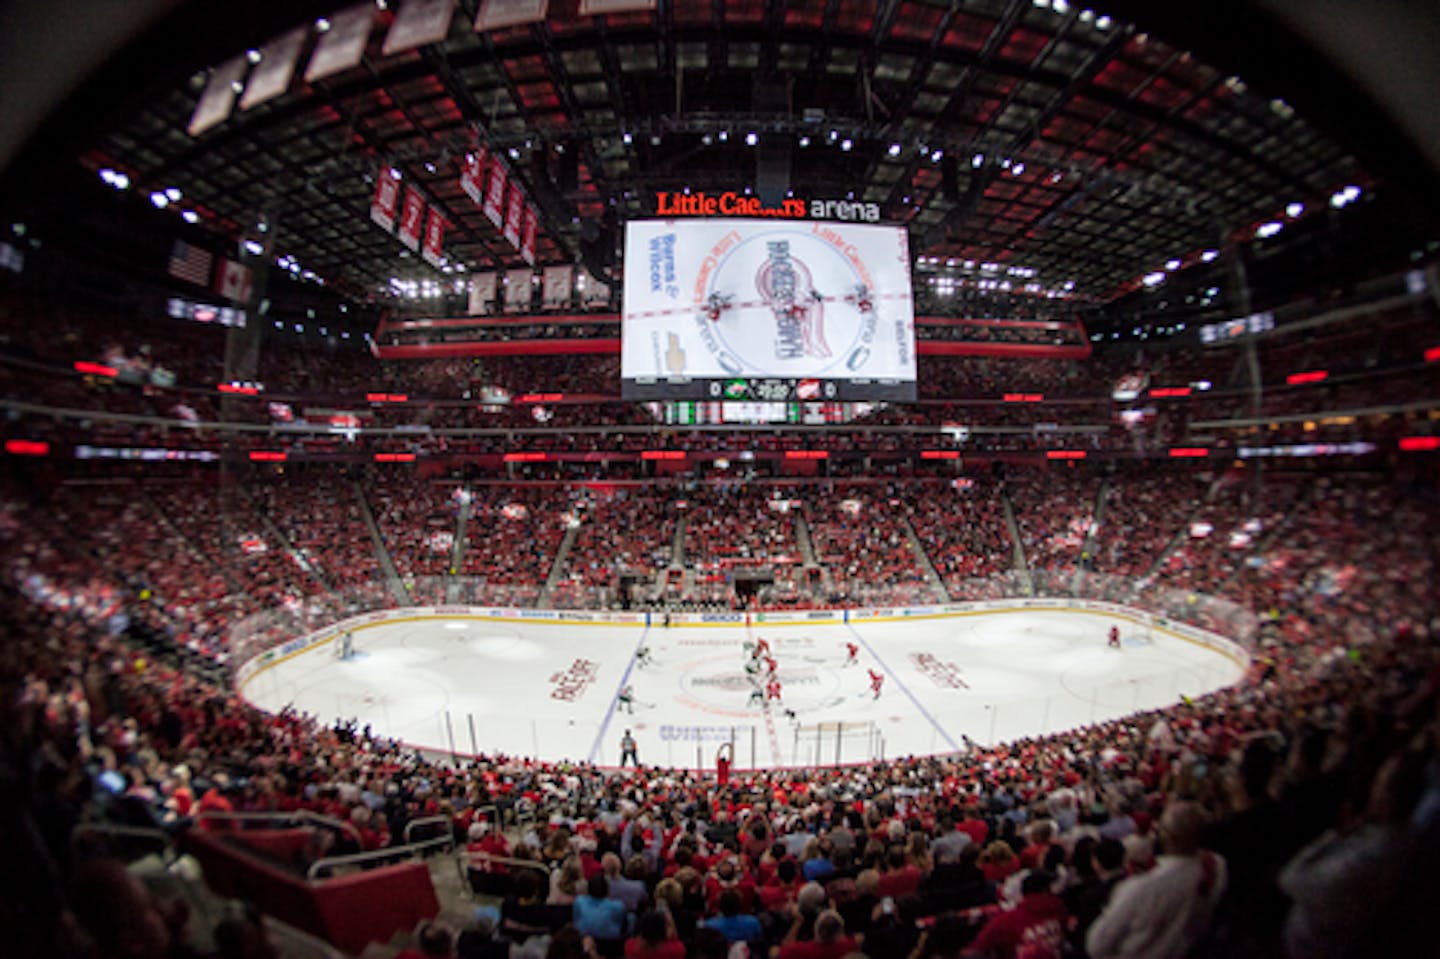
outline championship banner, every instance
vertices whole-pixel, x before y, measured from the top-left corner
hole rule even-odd
[[[580,16],[592,16],[628,12],[647,11],[656,9],[656,0],[579,0],[579,7],[578,12]]]
[[[376,178],[376,188],[370,211],[371,221],[393,233],[397,211],[400,185],[398,171],[388,166],[379,169]]]
[[[505,312],[510,313],[528,312],[531,307],[533,272],[529,269],[513,269],[506,272],[505,279],[506,286],[505,293]]]
[[[301,50],[308,33],[308,28],[301,25],[258,48],[262,58],[252,71],[240,102],[240,110],[246,110],[283,94],[288,88],[293,77]]]
[[[189,135],[195,137],[226,120],[234,109],[236,97],[236,87],[244,76],[247,66],[247,59],[240,54],[213,69],[187,128]]]
[[[438,208],[431,206],[428,210],[423,249],[421,255],[424,260],[434,266],[438,267],[442,259],[442,251],[446,221]]]
[[[367,0],[330,16],[330,30],[321,34],[308,64],[304,77],[307,82],[314,82],[359,65],[364,53],[376,12],[374,3]]]
[[[489,152],[483,146],[478,148],[476,152],[470,153],[463,159],[460,177],[460,186],[463,192],[478,206],[482,204],[484,196],[483,189],[483,179]]]
[[[418,249],[425,206],[423,199],[415,188],[407,186],[397,235],[403,244],[413,251]]]
[[[582,273],[577,282],[580,286],[582,308],[590,308],[608,305],[610,300],[610,290],[608,284],[597,279],[587,270]]]
[[[382,50],[383,55],[388,56],[407,51],[423,45],[442,42],[447,35],[456,0],[404,0],[386,37]]]
[[[565,309],[570,306],[573,271],[571,266],[546,266],[543,271],[542,292],[542,307],[546,309]]]
[[[547,14],[548,0],[482,0],[474,25],[474,32],[480,33],[544,20]]]
[[[534,265],[536,260],[535,251],[538,229],[538,213],[534,206],[527,204],[522,227],[520,247],[519,251],[522,259],[530,265]]]
[[[507,179],[505,167],[501,156],[497,153],[490,156],[490,166],[483,211],[497,229],[502,226]]]
[[[520,190],[515,184],[511,184],[507,204],[507,209],[502,233],[505,239],[514,247],[519,248],[524,214],[524,198]]]
[[[493,312],[496,295],[497,275],[493,272],[472,275],[470,280],[467,310],[468,315],[485,315]]]

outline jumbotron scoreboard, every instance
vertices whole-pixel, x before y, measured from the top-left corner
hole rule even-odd
[[[916,395],[915,332],[908,239],[904,227],[840,222],[739,219],[630,220],[625,239],[622,327],[622,395],[628,400],[686,399],[734,402],[912,401]]]

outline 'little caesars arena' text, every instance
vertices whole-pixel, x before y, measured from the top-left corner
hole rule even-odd
[[[662,217],[685,216],[715,216],[770,217],[797,219],[807,218],[877,223],[881,220],[878,203],[843,200],[804,200],[796,198],[785,199],[776,207],[764,207],[759,198],[730,191],[717,196],[702,192],[691,194],[667,192],[656,192],[656,215]]]

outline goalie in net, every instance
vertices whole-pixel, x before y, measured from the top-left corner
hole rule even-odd
[[[353,632],[346,630],[334,639],[335,658],[342,660],[347,660],[353,657],[354,651],[354,643]]]

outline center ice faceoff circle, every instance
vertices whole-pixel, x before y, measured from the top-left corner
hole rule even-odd
[[[770,768],[951,752],[963,746],[1061,731],[1194,697],[1237,681],[1244,671],[1243,653],[1235,655],[1171,630],[1140,628],[1132,618],[1087,611],[1009,610],[911,620],[756,625],[695,623],[667,627],[606,623],[534,622],[480,614],[463,617],[398,614],[354,628],[354,655],[339,660],[325,641],[270,659],[244,674],[240,692],[257,706],[276,711],[292,706],[323,718],[350,717],[412,745],[445,753],[495,753],[619,765],[619,738],[629,729],[644,763],[692,767],[711,764],[719,742],[733,742],[736,766]],[[1122,625],[1123,649],[1109,649],[1105,636],[1112,622]]]

